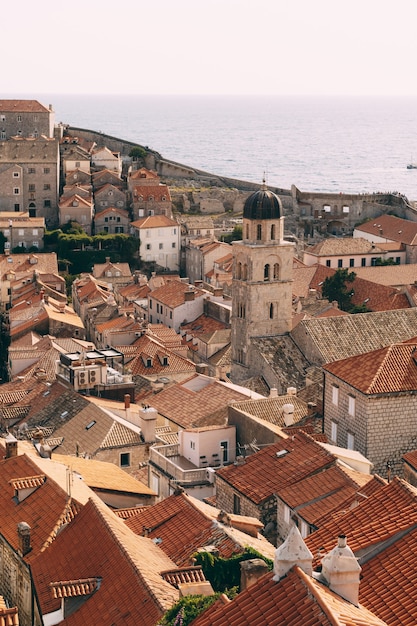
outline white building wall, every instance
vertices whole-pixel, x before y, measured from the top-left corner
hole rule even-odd
[[[180,227],[179,226],[172,226],[159,228],[139,229],[140,247],[140,255],[143,261],[149,262],[153,262],[162,267],[167,268],[172,271],[179,271],[179,255]]]

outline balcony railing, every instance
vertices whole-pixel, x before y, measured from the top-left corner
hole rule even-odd
[[[152,462],[170,476],[181,484],[190,483],[199,483],[208,481],[206,468],[196,468],[190,461],[179,455],[179,444],[172,444],[163,446],[153,447],[150,448],[150,461]]]

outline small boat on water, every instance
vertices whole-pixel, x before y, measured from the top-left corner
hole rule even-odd
[[[410,163],[407,165],[407,169],[417,169],[417,163]]]

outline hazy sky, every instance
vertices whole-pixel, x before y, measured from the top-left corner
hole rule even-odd
[[[2,30],[0,44],[2,63],[1,87],[3,97],[29,93],[202,94],[300,94],[417,95],[416,68],[417,0],[169,0],[72,0],[68,3],[55,0],[22,0],[17,5],[5,4],[4,11],[11,13]]]

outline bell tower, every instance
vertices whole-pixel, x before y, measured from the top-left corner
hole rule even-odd
[[[252,338],[274,336],[289,333],[291,329],[292,311],[292,291],[294,244],[284,240],[284,219],[281,201],[278,196],[269,190],[264,182],[260,189],[248,197],[244,205],[242,241],[233,241],[232,322],[231,326],[232,350],[232,381],[238,382],[250,377],[252,364],[251,343]]]

